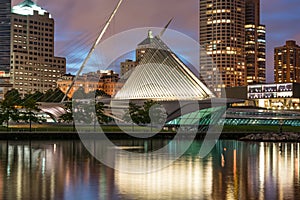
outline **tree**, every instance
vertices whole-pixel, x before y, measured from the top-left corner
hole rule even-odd
[[[94,94],[89,94],[88,96],[85,92],[83,87],[79,87],[74,93],[73,95],[73,99],[84,99],[93,95]]]
[[[66,112],[59,117],[59,120],[64,121],[62,122],[71,123],[72,121],[73,131],[75,131],[75,124],[73,116],[72,103],[73,102],[65,102],[64,107],[66,111]]]
[[[150,125],[157,124],[161,124],[165,122],[166,115],[164,111],[160,105],[156,102],[152,100],[147,100],[149,101],[144,102],[143,106],[139,106],[131,102],[129,104],[129,108],[128,110],[123,117],[125,121],[129,122],[133,122],[137,124],[152,124]]]
[[[107,97],[107,98],[111,97],[111,96],[102,90],[96,90],[95,93],[95,97]]]
[[[128,122],[132,122],[136,124],[138,124],[142,123],[143,119],[142,118],[142,110],[141,106],[139,106],[131,102],[129,104],[129,108],[127,112],[125,114],[123,118],[124,120]]]
[[[44,94],[39,91],[35,91],[35,93],[31,94],[26,94],[24,99],[26,99],[31,98],[35,100],[36,102],[41,100]]]
[[[0,121],[1,123],[5,122],[6,123],[7,131],[9,127],[9,120],[18,121],[19,119],[19,113],[17,108],[20,104],[21,102],[21,98],[19,92],[15,89],[11,89],[13,90],[9,90],[4,96],[4,100],[1,102],[0,106],[1,112],[0,117]]]
[[[111,120],[112,122],[112,118],[104,114],[104,103],[102,102],[97,102],[95,105],[95,109],[97,118],[99,123],[101,124],[110,122]]]
[[[64,94],[59,88],[57,88],[54,90],[50,89],[46,91],[46,92],[42,97],[40,100],[42,102],[61,102],[62,98],[63,100]]]
[[[37,101],[34,97],[34,95],[26,95],[24,99],[23,100],[22,104],[21,104],[23,109],[26,111],[22,113],[21,118],[23,121],[29,123],[29,128],[31,133],[32,126],[32,122],[38,122],[45,121],[45,119],[41,117],[40,118],[37,114],[40,110],[38,106]]]
[[[166,115],[165,110],[156,102],[152,100],[149,100],[145,102],[144,101],[142,113],[143,121],[144,124],[148,124],[155,125],[155,124],[160,125],[164,123],[165,123]]]

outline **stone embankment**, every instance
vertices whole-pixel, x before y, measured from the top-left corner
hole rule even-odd
[[[244,137],[240,138],[240,140],[245,141],[273,141],[277,142],[286,141],[294,141],[299,142],[300,140],[300,134],[298,133],[287,132],[283,133],[269,133],[255,134],[251,134]]]

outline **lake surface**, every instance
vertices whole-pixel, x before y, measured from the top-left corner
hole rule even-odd
[[[211,153],[202,160],[198,155],[201,141],[195,141],[185,155],[169,166],[151,173],[137,174],[120,172],[105,166],[91,156],[80,141],[0,141],[0,199],[300,199],[300,173],[299,169],[300,143],[259,143],[253,142],[219,141]],[[146,140],[147,145],[156,148],[168,144],[168,140]],[[127,147],[131,145],[145,145],[145,141],[119,140],[117,143]],[[120,154],[115,162],[125,166],[132,158]],[[160,163],[160,156],[153,158],[154,163]]]

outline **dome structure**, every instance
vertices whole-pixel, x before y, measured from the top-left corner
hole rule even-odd
[[[24,0],[23,2],[13,7],[12,8],[12,13],[22,15],[33,15],[34,13],[34,11],[39,11],[37,12],[41,15],[45,15],[44,14],[49,12],[39,6],[34,2],[31,0]],[[50,14],[49,16],[51,17]]]

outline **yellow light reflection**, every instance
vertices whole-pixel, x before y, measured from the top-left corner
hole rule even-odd
[[[146,199],[151,197],[151,199],[176,199],[189,199],[197,197],[201,198],[205,197],[209,197],[212,193],[213,174],[212,169],[212,165],[211,161],[203,163],[199,158],[196,162],[191,158],[188,160],[184,160],[176,162],[172,165],[161,170],[155,172],[142,174],[132,174],[119,172],[115,174],[115,178],[116,184],[122,193],[131,195],[125,197],[128,198],[131,196],[135,198],[141,198]],[[129,161],[122,158],[120,158],[119,162],[125,163]],[[139,189],[137,191],[137,185]]]

